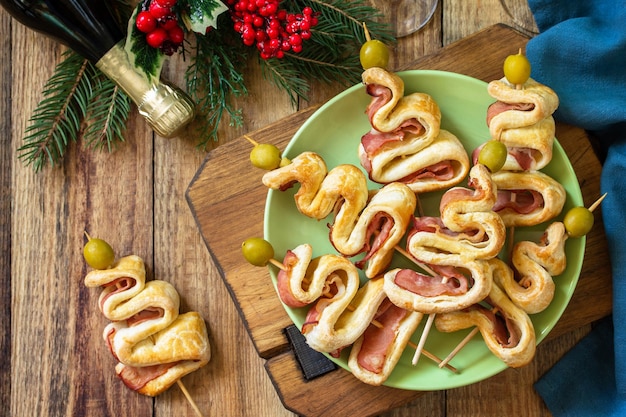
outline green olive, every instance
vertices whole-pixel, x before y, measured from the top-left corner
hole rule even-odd
[[[379,67],[385,69],[387,68],[389,61],[389,50],[385,44],[378,40],[368,40],[360,47],[360,61],[363,68],[364,69],[375,67]]]
[[[271,144],[259,144],[254,146],[250,154],[250,160],[253,165],[259,168],[267,170],[272,170],[279,167],[281,162],[281,152],[275,145]]]
[[[271,244],[267,241],[261,238],[252,237],[245,240],[242,244],[242,253],[245,259],[251,264],[257,266],[266,266],[274,256],[274,250]]]
[[[510,55],[505,59],[503,67],[504,74],[506,78],[511,84],[518,85],[524,84],[530,77],[531,71],[531,66],[529,61],[526,56],[521,53],[521,50],[518,54]]]
[[[485,143],[479,153],[478,160],[479,163],[484,165],[493,173],[497,172],[502,169],[506,161],[508,151],[506,145],[499,141],[495,140],[488,141],[490,142]]]
[[[567,212],[564,218],[563,223],[569,236],[574,237],[580,237],[586,235],[592,228],[594,224],[594,217],[592,212],[587,208],[578,206],[571,209]]]
[[[95,269],[106,269],[113,264],[115,258],[115,254],[111,246],[104,240],[97,238],[89,238],[83,249],[83,256],[88,265]]]

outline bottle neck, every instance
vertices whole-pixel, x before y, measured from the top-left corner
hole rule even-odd
[[[120,42],[112,48],[96,63],[96,67],[117,84],[133,101],[137,106],[140,114],[145,117],[150,126],[162,137],[171,137],[176,135],[182,127],[192,120],[195,114],[194,103],[186,94],[177,88],[163,81],[151,81],[143,72],[132,65],[124,48],[124,43]]]

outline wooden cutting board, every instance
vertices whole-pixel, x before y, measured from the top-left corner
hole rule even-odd
[[[241,256],[240,245],[247,237],[263,235],[263,214],[267,190],[261,183],[262,172],[249,164],[250,144],[242,137],[211,151],[189,186],[186,196],[202,236],[240,313],[259,355],[266,360],[266,368],[284,405],[297,414],[308,416],[335,415],[375,415],[406,403],[422,393],[363,384],[346,371],[339,369],[307,382],[295,360],[283,331],[291,322],[278,299],[266,268],[251,267]],[[408,68],[444,70],[463,74],[487,81],[501,78],[504,58],[526,44],[527,38],[506,26],[496,25],[444,48],[438,53],[418,60]],[[611,311],[611,276],[601,215],[596,211],[597,225],[587,238],[586,256],[578,286],[566,311],[549,337],[559,335],[608,315]],[[575,168],[587,207],[598,198],[601,166],[584,131],[558,123],[556,135]],[[311,108],[296,113],[278,122],[247,135],[261,143],[273,143],[283,149],[296,131],[317,108]]]

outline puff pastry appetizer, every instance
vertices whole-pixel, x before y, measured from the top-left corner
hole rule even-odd
[[[397,74],[375,67],[364,71],[362,77],[367,93],[373,98],[366,110],[372,129],[362,137],[359,149],[359,157],[371,180],[383,184],[394,182],[405,182],[415,193],[439,190],[458,184],[466,175],[469,169],[469,159],[463,145],[452,133],[440,129],[441,113],[437,104],[428,94],[420,93],[404,94],[404,82]]]
[[[85,278],[85,286],[90,287],[103,287],[99,299],[99,307],[104,316],[112,321],[104,330],[103,337],[112,354],[119,362],[116,366],[116,373],[128,387],[144,395],[155,396],[165,391],[180,378],[200,368],[209,362],[211,354],[206,325],[203,319],[197,312],[179,313],[179,295],[172,285],[164,281],[155,280],[146,282],[144,264],[142,258],[132,255],[120,259],[112,268],[104,270],[92,270]]]

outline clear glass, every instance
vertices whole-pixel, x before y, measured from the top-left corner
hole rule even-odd
[[[438,5],[438,0],[372,0],[373,6],[377,8],[388,21],[391,25],[396,37],[403,37],[409,35],[418,31],[430,21]]]

